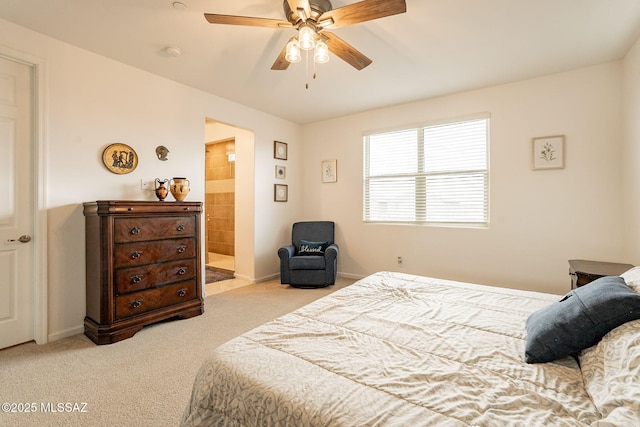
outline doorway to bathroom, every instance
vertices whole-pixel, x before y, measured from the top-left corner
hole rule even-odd
[[[233,275],[235,270],[235,139],[231,138],[218,141],[206,142],[205,147],[205,207],[206,231],[206,248],[207,252],[206,265],[220,272]]]

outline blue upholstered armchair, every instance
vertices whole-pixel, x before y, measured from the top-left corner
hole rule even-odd
[[[337,274],[337,263],[338,247],[334,242],[334,235],[335,223],[328,221],[295,222],[292,227],[292,244],[282,247],[278,251],[280,262],[281,283],[297,287],[309,288],[322,287],[334,284]]]

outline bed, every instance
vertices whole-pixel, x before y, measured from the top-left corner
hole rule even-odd
[[[183,426],[418,426],[498,426],[517,425],[540,426],[640,426],[640,320],[628,321],[610,331],[596,344],[577,354],[546,363],[527,363],[524,359],[529,316],[557,303],[561,296],[458,282],[391,272],[378,272],[219,346],[200,369],[195,380],[191,398],[182,419]],[[636,274],[640,290],[639,269]]]

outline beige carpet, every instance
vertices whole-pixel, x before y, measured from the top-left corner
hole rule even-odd
[[[0,410],[0,426],[177,426],[188,401],[193,380],[202,362],[215,347],[253,328],[354,282],[354,280],[339,278],[335,286],[318,289],[297,289],[281,285],[278,280],[250,285],[209,296],[205,301],[205,314],[191,319],[164,322],[144,328],[132,338],[110,345],[96,346],[82,334],[40,346],[30,343],[0,351],[0,403],[13,402],[16,409],[36,409],[30,413],[7,413]],[[86,412],[42,412],[43,408],[58,408],[58,403],[70,403],[67,408]]]

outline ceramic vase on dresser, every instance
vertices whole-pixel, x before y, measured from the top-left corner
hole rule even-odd
[[[163,180],[156,178],[155,183],[155,192],[156,196],[159,200],[160,201],[164,201],[168,193],[168,188],[164,185],[169,183],[167,179]]]
[[[188,179],[181,177],[174,177],[170,183],[170,191],[171,193],[177,201],[183,201],[189,193],[190,187],[190,183]]]

